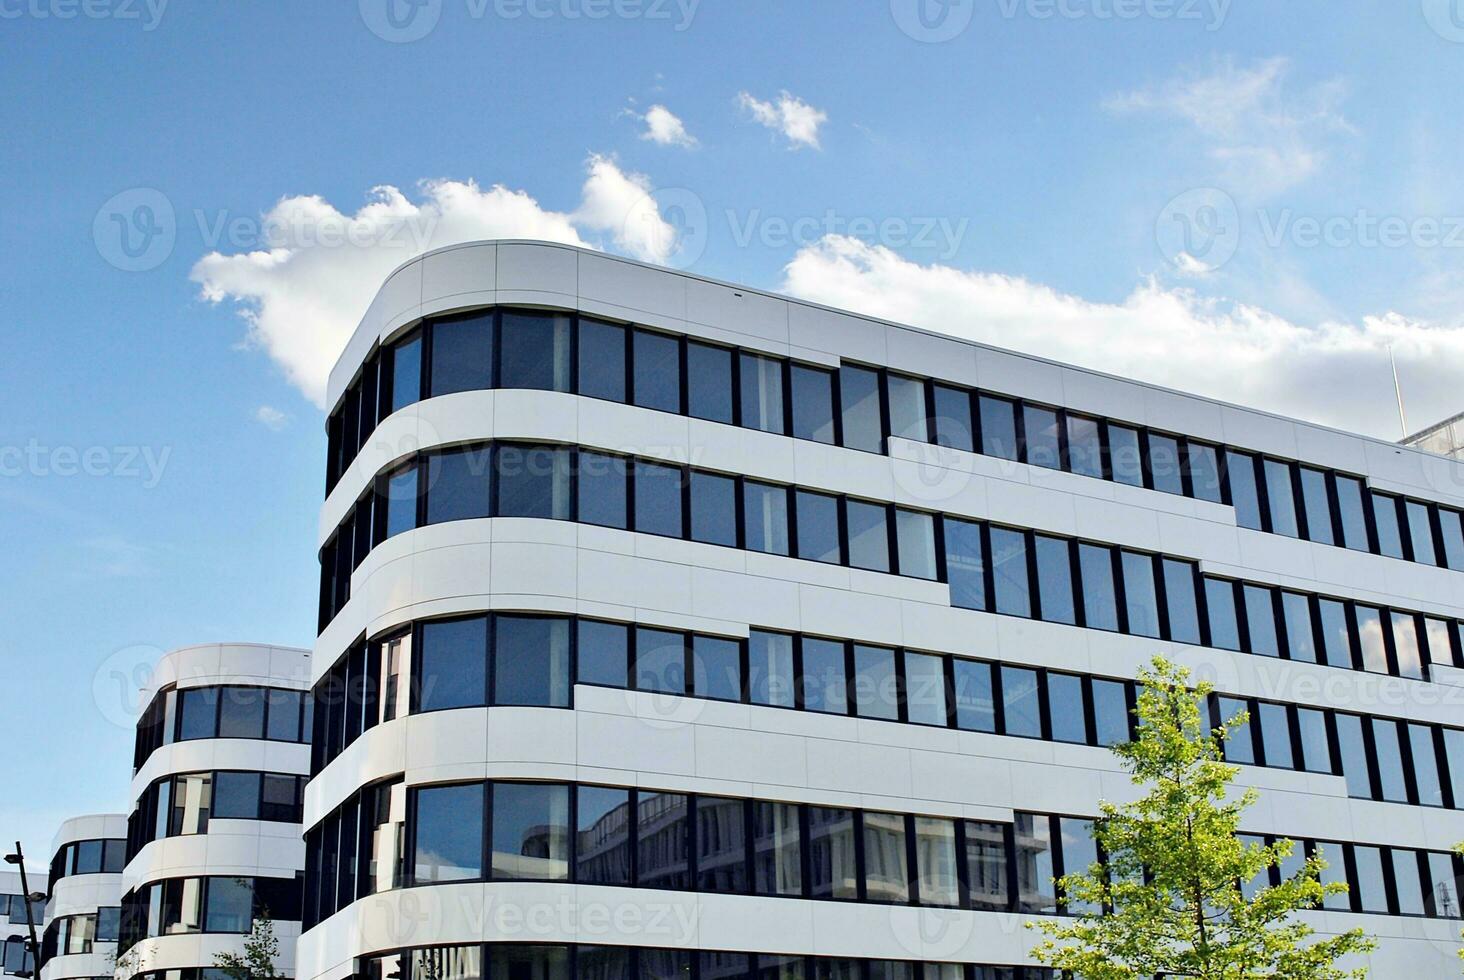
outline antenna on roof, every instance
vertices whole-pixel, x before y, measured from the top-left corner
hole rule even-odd
[[[1388,343],[1388,349],[1401,427],[1401,437],[1406,440],[1409,434],[1404,406],[1393,349],[1393,343]]]

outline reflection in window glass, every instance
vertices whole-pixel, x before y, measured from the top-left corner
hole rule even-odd
[[[1055,469],[1061,468],[1058,416],[1057,411],[1028,404],[1023,407],[1023,415],[1026,462],[1032,465]]]
[[[690,536],[693,541],[736,547],[737,542],[736,523],[736,483],[733,478],[693,470],[690,479]]]
[[[576,652],[577,682],[622,687],[627,685],[628,667],[629,631],[625,625],[581,619],[577,622]]]
[[[412,880],[416,883],[445,882],[477,879],[483,876],[482,831],[484,820],[484,790],[481,784],[424,787],[416,791],[416,815],[414,825],[414,852]]]
[[[1249,652],[1270,657],[1279,657],[1280,651],[1276,629],[1273,593],[1270,588],[1249,584],[1242,585],[1249,639]]]
[[[751,703],[781,707],[794,707],[796,702],[793,656],[793,639],[790,635],[755,630],[750,633],[748,644],[749,662],[748,686]]]
[[[569,947],[507,944],[495,944],[489,947],[489,976],[496,978],[511,978],[515,980],[571,980],[569,961]],[[440,977],[455,980],[478,980],[483,974],[445,971],[432,971],[423,973],[417,980],[435,980]]]
[[[956,855],[955,823],[950,820],[931,817],[915,816],[914,825],[918,892],[920,905],[956,906],[959,900]]]
[[[889,407],[891,435],[920,442],[928,442],[925,397],[925,384],[923,380],[891,373],[887,375],[887,394]]]
[[[686,643],[683,633],[638,627],[635,631],[635,666],[636,688],[640,690],[683,695],[686,691]]]
[[[490,387],[493,355],[493,311],[486,311],[434,322],[432,326],[430,382],[432,396]]]
[[[1037,671],[1027,668],[1004,665],[1000,668],[1004,727],[1004,734],[1034,738],[1042,738],[1041,714]]]
[[[1093,836],[1093,821],[1061,816],[1058,821],[1062,850],[1064,874],[1087,874],[1098,859],[1096,842]],[[1096,914],[1101,910],[1093,902],[1069,901],[1064,903],[1069,914]]]
[[[745,532],[745,543],[748,550],[785,556],[789,554],[788,519],[788,488],[743,480],[743,493]]]
[[[1342,532],[1342,544],[1351,549],[1363,551],[1370,551],[1365,513],[1364,496],[1364,488],[1361,480],[1353,477],[1335,474],[1334,481],[1338,502],[1338,517]]]
[[[859,874],[857,865],[854,812],[848,809],[813,806],[808,806],[809,843],[806,851],[809,856],[809,896],[815,898],[854,899],[858,897]]]
[[[1014,404],[1009,400],[981,394],[978,398],[981,434],[981,452],[986,455],[1009,460],[1018,460]]]
[[[1371,718],[1370,722],[1373,736],[1374,752],[1378,770],[1379,786],[1383,800],[1395,802],[1408,802],[1398,723],[1390,719]]]
[[[1217,697],[1218,719],[1221,725],[1226,726],[1228,736],[1224,745],[1225,760],[1233,763],[1254,764],[1257,759],[1252,735],[1253,719],[1241,721],[1237,717],[1248,711],[1246,701],[1225,697]]]
[[[1386,650],[1380,611],[1376,608],[1358,604],[1354,607],[1364,670],[1372,672],[1388,673]]]
[[[1327,865],[1320,871],[1319,880],[1324,885],[1339,884],[1348,885],[1343,845],[1336,843],[1318,841],[1315,847],[1316,856],[1322,859]],[[1327,895],[1323,900],[1323,907],[1330,910],[1350,911],[1352,907],[1352,897],[1348,888],[1338,893]]]
[[[1424,901],[1424,888],[1417,851],[1396,848],[1391,851],[1391,866],[1398,903],[1398,914],[1420,916],[1425,914]]]
[[[580,449],[576,454],[577,466],[577,518],[579,522],[621,529],[628,529],[628,461],[623,457],[607,455]]]
[[[975,446],[971,412],[971,398],[967,391],[935,384],[933,390],[935,413],[934,423],[936,442],[940,445],[966,451],[973,451]]]
[[[1357,904],[1362,912],[1385,913],[1389,911],[1384,877],[1381,851],[1376,847],[1360,845],[1352,845],[1352,856],[1357,879]]]
[[[391,399],[390,412],[394,412],[421,399],[422,337],[420,330],[415,330],[395,344],[392,353]]]
[[[1160,636],[1157,599],[1155,589],[1153,556],[1124,551],[1121,555],[1129,634],[1156,637]]]
[[[946,554],[946,570],[952,605],[958,608],[982,610],[986,608],[984,571],[985,565],[980,524],[949,518],[944,518],[943,535]]]
[[[1424,616],[1424,635],[1427,647],[1427,659],[1431,664],[1454,665],[1453,650],[1448,621]]]
[[[497,879],[538,880],[567,880],[569,876],[569,786],[560,784],[497,782],[492,787],[492,876]]]
[[[1408,526],[1409,539],[1412,547],[1412,560],[1423,564],[1438,565],[1434,545],[1428,505],[1415,501],[1409,500],[1404,503]]]
[[[1399,676],[1419,679],[1424,678],[1422,656],[1418,639],[1416,620],[1413,614],[1394,611],[1391,615],[1392,634],[1398,667]]]
[[[1103,463],[1100,424],[1097,420],[1068,413],[1066,417],[1069,469],[1072,473],[1097,478],[1103,478]]]
[[[1113,552],[1108,547],[1084,543],[1080,543],[1078,547],[1083,596],[1085,623],[1086,627],[1116,631],[1119,627],[1118,612],[1113,570]]]
[[[385,492],[386,500],[385,537],[390,538],[396,534],[416,527],[418,489],[418,466],[414,463],[409,463],[387,477]]]
[[[630,828],[632,823],[629,789],[580,785],[576,791],[576,882],[595,884],[631,884]]]
[[[995,732],[995,704],[991,664],[957,657],[953,660],[956,713],[956,723],[959,728],[972,731]]]
[[[1318,607],[1321,626],[1321,646],[1325,656],[1326,663],[1333,666],[1352,669],[1353,661],[1348,623],[1344,604],[1338,600],[1318,598]]]
[[[570,519],[569,476],[569,452],[562,447],[521,446],[499,444],[494,452],[496,516],[553,519]]]
[[[1188,469],[1194,498],[1219,503],[1223,502],[1223,493],[1218,452],[1215,447],[1188,441],[1187,446]]]
[[[687,391],[688,413],[692,417],[730,424],[733,420],[733,352],[729,349],[688,340],[687,349]]]
[[[838,499],[828,495],[799,490],[795,492],[797,540],[797,556],[801,558],[836,564],[840,563],[842,557],[840,543],[838,513]]]
[[[1299,536],[1290,464],[1266,458],[1263,463],[1270,516],[1271,530],[1275,533],[1293,537]]]
[[[570,684],[569,619],[538,616],[497,615],[493,625],[495,687],[494,704],[568,707]]]
[[[577,393],[623,403],[626,399],[626,332],[624,327],[581,317],[578,329],[578,378]]]
[[[776,359],[743,352],[740,356],[740,392],[741,424],[745,427],[781,434],[785,432],[782,361]]]
[[[1317,653],[1311,616],[1309,596],[1299,593],[1283,591],[1281,595],[1288,656],[1292,660],[1317,663]]]
[[[682,472],[679,468],[655,464],[637,460],[634,464],[635,485],[634,490],[635,531],[679,538],[683,530],[682,505]]]
[[[749,889],[746,861],[746,814],[744,800],[698,795],[695,805],[695,834],[697,865],[697,887],[704,891],[729,894],[746,894]]]
[[[943,657],[906,651],[903,655],[904,660],[907,720],[912,723],[946,726],[948,721]]]
[[[1368,767],[1368,760],[1363,735],[1361,717],[1337,712],[1334,717],[1338,742],[1337,746],[1349,796],[1356,798],[1369,799],[1373,797],[1373,786]]]
[[[1456,570],[1464,570],[1464,523],[1459,512],[1443,507],[1437,508],[1444,549],[1444,556],[1447,567]]]
[[[906,845],[905,815],[867,811],[863,815],[864,832],[863,836],[866,897],[868,901],[909,902],[909,874]]]
[[[906,576],[935,580],[937,574],[933,516],[927,513],[900,509],[896,509],[896,536],[898,551],[899,573]]]
[[[881,572],[890,572],[889,532],[887,522],[887,509],[885,505],[853,500],[846,501],[846,516],[848,540],[849,564],[854,567]]]
[[[421,642],[414,658],[418,712],[486,704],[487,644],[487,617],[479,616],[465,619],[432,621],[421,624]]]
[[[1050,817],[1019,812],[1015,814],[1014,833],[1016,844],[1016,855],[1018,910],[1026,913],[1053,914],[1057,912]]]
[[[801,846],[799,807],[795,804],[781,803],[755,800],[752,804],[753,824],[754,887],[757,894],[774,895],[802,895]]]
[[[1009,895],[1007,860],[1009,826],[1002,823],[979,821],[965,821],[964,828],[967,878],[971,908],[1004,911],[1008,909]]]
[[[426,523],[431,524],[455,520],[489,517],[489,450],[485,447],[441,451],[427,457]]]
[[[1095,731],[1098,746],[1110,746],[1130,741],[1130,716],[1125,685],[1117,681],[1095,678],[1091,683],[1093,700]]]
[[[1071,560],[1068,540],[1037,535],[1035,539],[1035,555],[1038,573],[1038,592],[1043,620],[1070,624],[1075,623],[1075,608],[1071,576]]]
[[[1259,703],[1257,711],[1257,719],[1266,766],[1290,769],[1295,768],[1289,723],[1286,706],[1268,703]]]
[[[806,637],[801,640],[803,707],[807,710],[839,714],[848,714],[848,684],[846,671],[844,643],[835,641]]]
[[[1373,491],[1371,497],[1374,521],[1379,547],[1379,553],[1392,557],[1403,558],[1402,542],[1398,514],[1398,502],[1396,498]]]
[[[1047,693],[1051,723],[1051,738],[1056,741],[1085,744],[1087,740],[1082,684],[1082,679],[1076,676],[1050,672],[1047,676]]]
[[[742,699],[742,693],[740,644],[735,640],[697,634],[692,637],[693,669],[693,690],[697,696],[736,701]],[[755,638],[760,635],[756,630],[751,635]]]
[[[893,650],[856,644],[853,649],[855,672],[853,690],[856,713],[860,717],[897,720],[899,716],[899,697]]]
[[[1436,917],[1457,919],[1461,917],[1461,906],[1459,898],[1458,881],[1453,869],[1453,857],[1445,853],[1431,852],[1427,855],[1428,861],[1429,880],[1425,904],[1428,913]]]
[[[1153,489],[1178,495],[1183,495],[1183,484],[1178,440],[1172,437],[1150,432],[1148,436],[1149,458],[1149,471]]]
[[[1303,506],[1309,540],[1326,544],[1334,544],[1334,539],[1330,506],[1326,484],[1326,476],[1324,472],[1302,466],[1299,470]]]
[[[504,310],[502,314],[500,340],[499,387],[567,392],[570,388],[570,318],[567,314]]]
[[[998,527],[990,527],[990,536],[995,597],[995,608],[997,612],[1021,616],[1031,616],[1030,590],[1027,561],[1026,538],[1024,532]]]
[[[1193,563],[1166,558],[1162,562],[1170,639],[1179,642],[1197,644],[1201,641],[1196,593],[1197,571]]]
[[[792,411],[791,436],[829,444],[834,444],[835,434],[833,416],[833,372],[793,363],[790,370]]]
[[[219,738],[237,738],[260,739],[264,736],[265,702],[263,690],[255,688],[225,687],[220,690],[220,709]]]
[[[1333,772],[1330,750],[1330,740],[1328,734],[1325,714],[1317,709],[1298,707],[1297,712],[1299,727],[1302,766],[1306,771],[1329,774]]]
[[[1204,582],[1208,624],[1211,647],[1240,651],[1239,633],[1235,595],[1235,583],[1228,580],[1210,578],[1206,575]]]
[[[1240,526],[1255,529],[1262,529],[1260,503],[1256,480],[1256,461],[1251,455],[1226,450],[1226,465],[1232,505],[1235,509],[1237,522]]]
[[[878,373],[872,370],[845,364],[840,367],[839,380],[843,446],[875,453],[884,451]]]
[[[639,790],[637,796],[637,883],[644,887],[686,890],[691,885],[688,822],[688,797],[683,794]]]
[[[633,333],[633,403],[638,406],[669,412],[679,412],[681,403],[681,377],[678,339],[672,336],[636,329]]]
[[[1138,432],[1133,428],[1109,422],[1107,426],[1108,444],[1108,460],[1111,477],[1114,481],[1136,487],[1144,486],[1143,463]]]
[[[1407,728],[1412,767],[1419,804],[1426,806],[1444,806],[1444,799],[1439,774],[1439,769],[1432,729],[1426,725],[1410,723]]]

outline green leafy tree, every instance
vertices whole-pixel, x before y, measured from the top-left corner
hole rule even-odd
[[[1285,839],[1268,846],[1243,843],[1237,836],[1242,815],[1257,800],[1255,791],[1229,792],[1238,768],[1224,763],[1223,746],[1228,727],[1245,722],[1243,713],[1213,732],[1206,712],[1210,685],[1187,689],[1188,671],[1159,657],[1140,676],[1138,738],[1113,750],[1144,795],[1123,807],[1103,802],[1093,832],[1106,861],[1057,882],[1072,908],[1094,910],[1064,920],[1029,922],[1047,935],[1034,955],[1044,963],[1090,980],[1149,980],[1157,975],[1214,980],[1333,980],[1366,977],[1366,969],[1344,970],[1335,963],[1344,956],[1369,952],[1376,944],[1359,930],[1320,939],[1292,913],[1318,907],[1325,896],[1348,890],[1342,883],[1322,884],[1319,875],[1327,864],[1317,856],[1276,887],[1260,887],[1248,898],[1242,888],[1292,853],[1294,843]]]
[[[276,966],[280,953],[280,945],[274,931],[273,921],[266,909],[253,923],[250,934],[244,941],[242,953],[227,952],[218,954],[213,965],[231,980],[284,980],[284,975],[278,971]]]

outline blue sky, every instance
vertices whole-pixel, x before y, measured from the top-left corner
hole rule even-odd
[[[308,645],[313,637],[315,521],[323,484],[321,380],[381,274],[422,246],[487,235],[559,238],[1396,438],[1386,346],[1394,345],[1414,428],[1457,410],[1464,340],[1464,186],[1456,176],[1464,138],[1464,2],[1257,2],[1250,0],[955,0],[918,10],[906,0],[861,4],[618,0],[390,0],[329,4],[192,4],[113,0],[0,0],[4,139],[0,141],[1,227],[0,502],[7,559],[0,566],[10,792],[0,798],[0,835],[41,855],[63,816],[125,806],[131,740],[124,688],[162,649],[225,638]]]

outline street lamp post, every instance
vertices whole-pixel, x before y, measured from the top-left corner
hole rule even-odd
[[[18,866],[20,875],[29,935],[29,944],[32,960],[32,972],[28,974],[23,973],[18,975],[33,977],[39,973],[40,948],[38,943],[34,918],[34,904],[37,899],[44,899],[44,895],[33,896],[30,892],[21,844],[17,840],[14,853],[6,855],[4,859],[7,863]]]

